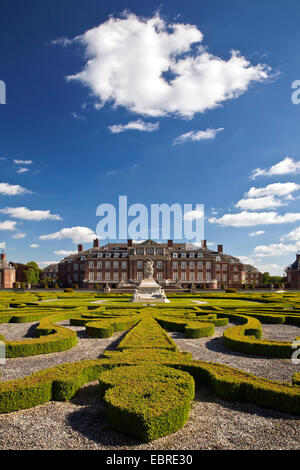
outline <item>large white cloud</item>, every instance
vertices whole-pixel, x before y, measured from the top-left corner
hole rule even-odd
[[[286,197],[290,198],[292,193],[300,188],[300,185],[293,182],[289,182],[285,183],[276,183],[270,184],[265,187],[258,188],[252,187],[250,189],[245,195],[251,198],[252,197],[260,197],[269,196]]]
[[[288,240],[300,241],[300,227],[298,227],[296,228],[290,232],[286,234],[281,237],[281,241]]]
[[[294,253],[300,248],[300,242],[296,242],[295,244],[284,244],[282,243],[266,245],[256,246],[253,251],[255,256],[261,257],[272,256],[281,256],[289,254]]]
[[[19,185],[12,185],[8,183],[0,183],[0,194],[2,195],[6,195],[10,196],[19,195],[27,193],[32,193],[31,191]]]
[[[296,161],[289,157],[287,157],[282,160],[276,164],[275,164],[268,169],[263,169],[257,168],[251,172],[251,179],[254,179],[259,176],[269,176],[289,174],[293,174],[300,173],[300,160]]]
[[[253,65],[237,51],[231,51],[228,61],[213,55],[200,45],[203,35],[196,26],[182,23],[168,24],[157,14],[151,18],[140,18],[132,13],[125,13],[122,18],[110,17],[107,21],[75,38],[75,40],[84,46],[86,63],[81,71],[67,77],[68,80],[77,80],[90,88],[98,101],[98,109],[109,101],[115,106],[122,106],[135,113],[152,116],[160,116],[175,114],[190,118],[196,113],[215,108],[227,100],[235,98],[246,91],[251,83],[261,81],[268,77],[270,68],[261,64]],[[67,45],[65,39],[62,45]]]
[[[12,231],[16,229],[16,224],[18,224],[14,221],[13,221],[5,220],[7,221],[0,222],[0,230],[3,230]]]
[[[278,224],[289,223],[294,222],[300,220],[300,213],[287,213],[280,215],[276,212],[273,211],[269,212],[253,212],[243,211],[236,214],[226,214],[219,218],[209,218],[209,223],[216,223],[222,226],[243,227],[262,225]]]
[[[57,232],[45,235],[42,235],[39,237],[41,240],[70,239],[75,243],[88,242],[92,242],[98,236],[90,228],[77,226],[76,227],[64,228]]]
[[[39,221],[44,220],[61,220],[61,217],[59,215],[53,214],[48,210],[31,210],[25,207],[7,207],[3,209],[0,209],[0,212],[6,214],[10,216],[18,219],[29,220]]]

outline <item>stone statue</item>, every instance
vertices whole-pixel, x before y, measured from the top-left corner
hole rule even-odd
[[[154,267],[154,262],[151,260],[147,260],[145,264],[144,275],[145,273],[145,279],[153,279],[154,270],[153,265]]]

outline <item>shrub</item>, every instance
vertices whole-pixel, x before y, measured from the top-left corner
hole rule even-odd
[[[236,289],[232,288],[228,288],[224,291],[227,293],[238,293],[238,291]]]
[[[71,288],[65,288],[64,291],[66,293],[72,293],[75,291]]]

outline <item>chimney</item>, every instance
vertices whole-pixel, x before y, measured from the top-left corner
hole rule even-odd
[[[99,248],[99,239],[95,239],[93,242],[93,248]]]
[[[168,240],[168,248],[172,248],[173,246],[173,240]]]
[[[202,248],[205,248],[206,250],[207,246],[206,240],[202,240]]]
[[[127,241],[127,245],[128,247],[132,247],[133,245],[133,243],[132,239],[128,239]]]
[[[218,245],[218,253],[223,253],[223,245]]]
[[[78,244],[78,253],[84,252],[83,251],[83,245],[82,244]]]
[[[1,253],[1,259],[3,262],[6,258],[6,254],[5,253]]]

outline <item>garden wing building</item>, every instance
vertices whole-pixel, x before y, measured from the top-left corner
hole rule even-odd
[[[218,245],[217,251],[209,250],[204,239],[201,248],[191,243],[174,243],[172,239],[165,243],[159,243],[152,240],[136,243],[129,239],[126,243],[109,243],[103,246],[99,246],[99,240],[95,239],[91,249],[84,250],[82,244],[78,245],[78,252],[63,259],[58,265],[58,272],[59,282],[65,286],[73,286],[78,283],[78,287],[91,288],[108,286],[114,288],[128,287],[134,288],[144,277],[144,270],[145,262],[150,259],[154,262],[154,278],[160,285],[167,287],[188,288],[192,287],[216,289],[224,287],[241,288],[246,281],[249,270],[253,270],[252,284],[257,286],[261,284],[262,274],[250,265],[245,265],[236,257],[223,253],[223,245]]]
[[[295,262],[288,267],[286,268],[287,282],[287,287],[291,289],[300,289],[300,253],[296,254],[296,258]]]
[[[12,288],[14,283],[15,283],[16,277],[16,271],[14,267],[11,264],[7,262],[5,253],[1,253],[0,256],[0,288]]]

